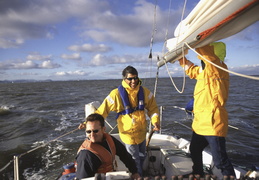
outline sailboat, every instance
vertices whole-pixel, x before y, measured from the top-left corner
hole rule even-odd
[[[160,133],[155,133],[151,129],[147,135],[147,154],[144,161],[143,166],[143,173],[145,178],[152,179],[164,179],[162,180],[170,179],[174,180],[193,179],[192,175],[188,175],[192,172],[192,166],[193,164],[190,155],[189,146],[190,148],[190,142],[184,138],[180,138],[177,136],[168,135]],[[100,180],[125,179],[131,179],[131,175],[126,167],[116,155],[115,160],[115,171],[104,174],[97,173],[94,177],[84,178],[82,180]],[[204,170],[206,174],[206,179],[224,179],[219,169],[217,169],[213,162],[212,156],[209,151],[203,151],[203,156]],[[235,169],[236,179],[257,179],[259,175],[259,171],[254,169],[247,170],[237,166],[233,168]],[[64,170],[59,180],[72,180],[76,177],[75,168],[75,164],[72,162],[63,166]],[[86,117],[90,114],[95,112],[98,108],[100,104],[98,101],[94,101],[85,105],[85,115]],[[106,124],[112,129],[108,133],[117,138],[117,139],[121,141],[118,133],[113,133],[116,129],[116,125],[113,127],[109,122],[105,120]],[[163,113],[163,107],[160,107],[161,119],[162,121]],[[199,179],[198,176],[194,178]]]
[[[165,43],[168,50],[160,59],[157,64],[158,69],[162,66],[169,62],[172,63],[182,57],[184,50],[188,49],[201,47],[205,45],[231,36],[241,31],[259,20],[258,11],[259,13],[259,0],[201,0],[185,19],[181,21],[175,30],[175,37],[168,39]],[[190,142],[186,139],[160,133],[154,133],[151,129],[147,135],[147,154],[143,166],[143,170],[146,177],[152,177],[156,179],[184,179],[191,178],[184,176],[192,173],[192,161],[190,157],[190,149],[189,151]],[[118,158],[116,158],[117,166],[116,171],[104,174],[98,174],[94,177],[84,179],[130,179],[130,174],[128,170]],[[220,171],[215,166],[211,155],[209,151],[203,151],[203,158],[204,168],[207,172],[208,176],[206,179],[223,179]],[[259,170],[250,170],[248,171],[239,167],[235,166],[236,179],[258,179],[259,175]],[[63,175],[58,179],[63,180],[75,179],[74,163],[64,164],[64,170]],[[96,102],[87,103],[85,110],[87,114],[93,111]],[[120,140],[119,134],[111,132],[108,132]],[[163,118],[163,106],[160,109],[161,122]],[[17,172],[19,168],[17,164],[15,171],[15,177],[19,176]],[[112,126],[112,130],[116,128]]]
[[[259,0],[240,0],[216,1],[201,0],[190,13],[187,17],[180,22],[175,30],[174,37],[170,39],[166,40],[165,44],[168,51],[162,55],[162,57],[157,63],[158,70],[162,66],[169,62],[173,63],[183,56],[186,49],[198,48],[211,43],[231,36],[239,32],[259,20],[259,16],[255,16],[259,10]],[[195,177],[186,176],[192,172],[192,161],[190,157],[190,149],[189,151],[190,142],[186,139],[159,133],[153,133],[151,130],[147,135],[147,154],[143,166],[144,175],[147,177],[157,179],[190,179]],[[211,153],[205,150],[203,153],[203,157],[204,169],[207,175],[205,179],[224,179],[219,169],[215,167]],[[116,158],[116,161],[118,165],[115,172],[103,174],[98,174],[94,177],[84,179],[130,179],[130,175],[125,165]],[[236,176],[236,179],[246,179],[253,178],[255,179],[259,177],[259,170],[250,170],[248,171],[236,166],[234,168]],[[163,115],[163,106],[160,110],[161,122]],[[119,134],[111,134],[115,137],[120,140]],[[91,103],[85,106],[88,107]],[[88,111],[87,107],[86,112]]]

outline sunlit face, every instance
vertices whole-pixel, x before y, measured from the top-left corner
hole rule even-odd
[[[139,79],[137,75],[135,75],[128,73],[126,78],[124,79],[127,84],[132,88],[134,88],[132,89],[136,88],[139,82]]]
[[[86,125],[86,134],[90,140],[91,142],[95,143],[102,142],[103,138],[103,134],[105,131],[105,127],[101,127],[100,122],[98,121],[94,121],[92,122],[88,121]]]

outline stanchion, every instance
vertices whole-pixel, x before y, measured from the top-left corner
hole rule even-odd
[[[18,162],[19,164],[19,160],[18,156],[14,156],[14,180],[19,180],[19,165]]]

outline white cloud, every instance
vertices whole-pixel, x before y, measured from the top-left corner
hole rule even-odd
[[[5,38],[3,37],[2,39],[0,35],[0,37],[0,48],[6,49],[11,48],[15,48],[23,44],[24,42],[24,40],[20,38],[12,39]]]
[[[66,72],[62,72],[64,71],[60,72],[56,72],[57,77],[58,76],[62,76],[66,75]]]
[[[79,76],[77,75],[82,76],[89,74],[85,72],[80,70],[75,70],[77,71],[72,71],[64,72],[66,71],[58,72],[54,75],[61,76]]]
[[[96,54],[92,59],[90,62],[90,65],[101,66],[109,64],[122,64],[126,63],[130,64],[135,63],[143,63],[147,60],[146,59],[143,55],[130,55],[116,56],[118,55],[111,56],[107,56],[100,54]]]
[[[107,9],[106,11],[101,12],[94,18],[85,18],[85,31],[81,34],[88,39],[89,37],[97,41],[112,41],[132,46],[146,46],[149,44],[152,31],[153,20],[154,10],[154,5],[150,3],[143,1],[137,1],[132,14],[125,15],[125,14],[121,15],[117,15],[113,12]],[[157,22],[160,27],[165,27],[165,24],[162,25],[161,23],[164,23],[166,19]],[[159,14],[159,19],[162,15],[166,18],[165,14]],[[158,13],[162,13],[158,9]],[[161,41],[160,37],[157,36]]]
[[[15,47],[24,43],[24,40],[33,39],[43,38],[45,37],[49,38],[53,38],[56,32],[52,25],[58,23],[64,22],[70,18],[80,18],[87,17],[94,14],[94,13],[98,13],[107,6],[108,2],[102,2],[98,0],[85,1],[63,0],[59,0],[53,1],[49,0],[43,1],[33,1],[25,0],[21,1],[11,0],[1,2],[0,13],[1,11],[0,32],[0,48],[6,48]],[[23,39],[23,41],[16,41],[19,39]]]
[[[13,69],[29,69],[36,68],[39,66],[37,64],[30,60],[27,61],[22,63],[13,63],[12,66]]]
[[[44,60],[51,60],[52,59],[52,55],[47,55],[43,56],[45,55],[41,55],[38,53],[33,53],[35,54],[30,54],[25,58],[28,60],[35,60],[39,61]]]
[[[107,52],[111,50],[112,48],[107,46],[103,44],[94,45],[92,44],[84,44],[80,46],[78,45],[73,45],[68,48],[70,50],[80,52]]]
[[[74,53],[69,55],[67,54],[63,54],[62,53],[61,58],[65,59],[76,60],[81,60],[82,58],[80,55],[80,53]]]
[[[254,64],[256,65],[245,65],[237,67],[230,67],[229,70],[230,70],[237,73],[248,75],[258,75],[259,71],[259,64]]]
[[[154,41],[153,52],[162,50],[167,28],[168,28],[168,39],[172,36],[174,28],[180,18],[181,14],[179,2],[171,11],[171,18],[168,19],[168,7],[167,3],[163,2],[156,9],[152,1],[148,0],[127,1],[79,0],[55,0],[35,1],[25,0],[21,1],[11,0],[1,2],[0,10],[1,14],[0,29],[0,53],[3,57],[0,61],[0,70],[23,69],[52,69],[62,67],[56,62],[62,58],[64,59],[79,60],[66,62],[62,65],[70,70],[76,69],[80,62],[80,66],[97,66],[103,73],[107,70],[107,66],[111,67],[122,66],[126,64],[138,65],[142,67],[144,63],[147,64],[148,49],[153,29],[153,23],[156,23],[156,31],[154,35]],[[258,48],[258,23],[255,25],[240,33],[235,38],[239,39],[240,45],[244,46],[254,53]],[[250,62],[242,60],[235,62],[236,66],[240,66],[240,62],[250,64],[257,64],[254,60],[257,56],[251,53]],[[236,50],[233,46],[229,46],[237,52],[231,59],[237,59],[236,55],[246,59],[249,56],[240,55],[240,51]],[[240,67],[240,71],[244,68],[250,69],[244,73],[250,73],[257,70],[258,75],[258,69],[246,66],[248,67]],[[57,73],[71,75],[77,71],[68,71],[61,70]],[[21,58],[25,53],[38,51],[30,54],[22,60]],[[250,42],[251,47],[248,47],[244,39]],[[72,54],[67,52],[67,49],[76,52]],[[41,73],[45,74],[50,73],[50,71],[42,71]],[[82,52],[88,52],[82,58]],[[177,73],[178,69],[174,69],[172,73]],[[156,13],[156,21],[154,22],[154,13]],[[6,77],[13,75],[6,73]],[[83,59],[91,61],[78,61]],[[59,57],[56,61],[55,57]]]
[[[45,69],[52,69],[56,68],[61,67],[61,65],[54,63],[49,60],[47,61],[42,62],[42,64],[38,67]]]
[[[12,69],[52,69],[61,67],[62,66],[49,60],[45,61],[40,64],[36,63],[35,62],[31,60],[28,60],[24,62],[8,62],[0,63],[0,69],[6,70],[9,69],[9,70]]]

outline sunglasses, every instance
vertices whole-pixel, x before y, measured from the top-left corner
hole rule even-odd
[[[132,81],[134,78],[134,80],[138,80],[138,77],[134,77],[130,78],[124,78],[130,81]]]
[[[97,130],[86,130],[86,133],[89,134],[92,132],[96,134],[97,133],[99,132],[98,128]]]

